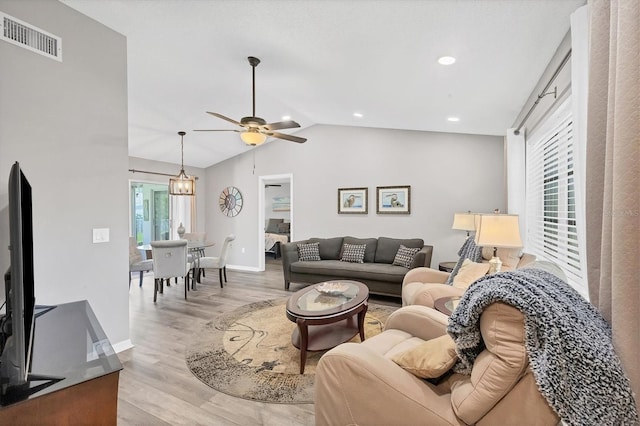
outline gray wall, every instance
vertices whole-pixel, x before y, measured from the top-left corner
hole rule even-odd
[[[253,171],[253,152],[248,152],[206,169],[207,188],[214,196],[227,185],[237,186],[244,195],[243,211],[233,219],[220,214],[216,196],[209,197],[206,205],[207,231],[210,237],[221,241],[226,234],[235,233],[237,238],[230,251],[228,263],[233,267],[257,269],[259,256],[265,255],[258,252],[258,176],[293,173],[292,238],[297,240],[314,236],[325,237],[344,235],[363,237],[419,237],[434,246],[433,266],[437,267],[438,262],[457,259],[457,252],[464,239],[464,232],[451,230],[454,212],[462,211],[489,212],[496,208],[504,210],[503,137],[320,125],[315,125],[299,133],[309,139],[304,145],[277,140],[255,149],[255,175]],[[376,186],[411,185],[411,215],[377,215],[375,202]],[[341,215],[337,213],[337,189],[346,187],[369,187],[369,213],[365,215]]]
[[[0,10],[62,38],[63,62],[58,62],[0,40],[0,225],[0,269],[3,273],[9,264],[7,207],[7,181],[9,170],[14,161],[19,161],[33,188],[34,252],[37,304],[56,304],[85,299],[89,301],[112,343],[127,345],[129,337],[128,288],[127,162],[127,109],[126,38],[56,1],[0,1]],[[92,244],[92,228],[110,228],[110,242]]]

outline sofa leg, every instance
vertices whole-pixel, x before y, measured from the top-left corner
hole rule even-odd
[[[289,290],[290,283],[289,281],[285,281],[285,290]]]

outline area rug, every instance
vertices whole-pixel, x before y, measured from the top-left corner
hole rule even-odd
[[[304,375],[299,373],[300,352],[291,344],[291,335],[296,325],[285,317],[287,298],[249,304],[222,315],[209,322],[196,332],[186,349],[186,362],[188,367],[195,376],[210,387],[227,394],[246,399],[274,403],[312,403],[314,399],[314,381],[316,366],[321,356],[326,352],[308,352]],[[387,317],[398,308],[370,303],[365,319],[365,337],[369,338],[381,332]],[[359,342],[359,335],[351,341]]]

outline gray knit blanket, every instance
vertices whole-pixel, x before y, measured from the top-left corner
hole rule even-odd
[[[466,291],[449,320],[448,331],[456,343],[459,360],[453,370],[468,375],[476,358],[485,347],[480,332],[480,316],[486,306],[498,301],[514,306],[523,313],[525,320],[525,344],[531,368],[541,393],[564,422],[570,425],[640,425],[632,389],[613,347],[610,326],[593,306],[565,282],[549,272],[531,268],[485,276],[472,284]]]

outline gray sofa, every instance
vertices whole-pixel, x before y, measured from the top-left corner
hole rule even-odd
[[[383,237],[375,238],[358,238],[357,237],[314,238],[282,244],[282,259],[285,289],[289,289],[290,283],[316,283],[325,281],[343,279],[359,281],[367,285],[371,293],[401,297],[403,278],[409,270],[418,267],[430,267],[432,255],[433,246],[425,245],[423,239],[400,239]],[[353,244],[366,244],[364,263],[353,263],[341,261],[341,252],[344,243]],[[393,265],[394,258],[401,244],[410,248],[421,248],[415,256],[409,268],[402,266]],[[298,244],[319,242],[320,261],[300,261],[298,254]]]

